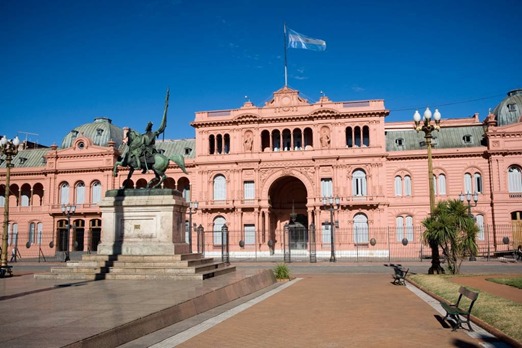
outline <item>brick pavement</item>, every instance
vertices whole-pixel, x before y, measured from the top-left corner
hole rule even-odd
[[[392,285],[390,274],[314,274],[305,276],[294,284],[263,301],[177,346],[182,347],[327,347],[449,347],[475,347],[481,344],[480,340],[470,337],[464,329],[452,333],[451,328],[443,326],[437,318],[441,316],[429,305],[405,287]]]

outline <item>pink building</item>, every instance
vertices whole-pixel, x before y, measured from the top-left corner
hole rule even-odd
[[[429,249],[421,244],[421,222],[429,212],[428,165],[424,133],[415,131],[412,122],[385,122],[388,111],[383,100],[335,102],[324,96],[315,104],[301,98],[298,91],[286,87],[274,92],[272,99],[263,106],[256,106],[249,102],[237,109],[197,112],[192,125],[195,129],[195,139],[158,142],[156,147],[167,154],[180,153],[184,155],[189,176],[172,165],[164,186],[182,191],[186,201],[199,202],[187,217],[194,225],[192,231],[193,251],[204,251],[209,256],[220,255],[222,248],[222,226],[228,227],[231,257],[278,257],[282,255],[327,258],[333,254],[338,258],[417,258],[430,255]],[[10,190],[9,245],[18,247],[21,258],[50,257],[65,249],[67,218],[62,212],[62,204],[74,204],[77,208],[71,220],[70,250],[95,251],[103,229],[98,205],[106,190],[121,187],[127,173],[124,168],[116,179],[112,174],[113,166],[123,147],[124,129],[113,125],[109,119],[101,118],[77,127],[65,136],[60,147],[42,148],[21,148],[13,162]],[[471,211],[481,229],[477,240],[482,253],[505,250],[522,243],[522,89],[510,92],[482,122],[476,114],[468,118],[442,119],[440,132],[434,132],[433,171],[436,200],[459,198],[460,193],[477,193],[478,202],[471,201]],[[152,175],[135,173],[131,186],[143,188]],[[5,184],[0,186],[0,212],[4,204]],[[0,167],[0,182],[5,183],[5,162]],[[325,204],[325,197],[334,197],[331,205]]]

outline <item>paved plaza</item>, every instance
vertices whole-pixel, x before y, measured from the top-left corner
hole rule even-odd
[[[0,321],[0,347],[155,347],[382,347],[510,347],[477,327],[471,335],[465,330],[453,331],[442,319],[438,303],[412,286],[396,286],[391,283],[392,269],[381,263],[319,262],[315,264],[296,262],[288,264],[295,279],[289,282],[275,283],[268,281],[266,274],[278,263],[233,261],[238,271],[232,274],[201,281],[134,281],[130,280],[76,281],[55,281],[34,279],[33,273],[47,271],[50,264],[24,263],[14,264],[15,277],[0,279],[0,309],[5,314]],[[461,270],[466,274],[522,274],[522,263],[502,263],[494,260],[487,262],[465,262]],[[429,262],[402,263],[413,272],[427,273]],[[262,289],[254,285],[264,281]]]

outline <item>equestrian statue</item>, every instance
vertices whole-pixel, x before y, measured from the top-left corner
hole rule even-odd
[[[129,172],[123,188],[125,188],[125,183],[129,181],[132,175],[135,170],[141,170],[143,174],[151,170],[155,173],[155,177],[147,183],[147,188],[158,188],[164,181],[167,177],[165,173],[171,160],[178,165],[186,175],[188,174],[185,168],[184,157],[180,154],[175,154],[168,157],[156,149],[155,145],[155,141],[158,136],[164,132],[167,124],[167,115],[169,96],[169,90],[167,90],[164,113],[160,126],[156,131],[152,131],[152,122],[148,123],[145,133],[141,134],[130,128],[127,133],[127,140],[124,151],[115,164],[113,170],[113,174],[116,178],[118,174],[118,166],[129,167]]]

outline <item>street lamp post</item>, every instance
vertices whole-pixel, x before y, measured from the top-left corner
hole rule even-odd
[[[432,150],[432,138],[433,140],[432,131],[440,131],[440,125],[441,115],[437,108],[433,115],[434,123],[431,122],[432,112],[427,107],[423,115],[423,120],[421,120],[421,116],[417,110],[414,114],[415,130],[418,132],[422,130],[425,134],[424,138],[426,143],[428,155],[428,181],[429,189],[430,209],[430,213],[432,216],[435,209],[435,195],[433,177]],[[444,271],[440,265],[440,259],[437,241],[431,241],[429,242],[432,254],[432,265],[428,272],[429,274],[440,273],[444,273]]]
[[[189,204],[189,232],[188,237],[189,241],[189,252],[192,253],[192,228],[193,230],[192,223],[192,215],[198,208],[198,202],[196,201],[191,201]]]
[[[478,198],[478,193],[476,190],[473,195],[473,204],[471,203],[472,199],[472,196],[470,192],[469,192],[465,195],[461,192],[462,193],[458,196],[460,200],[463,204],[465,199],[467,201],[468,211],[468,215],[470,218],[474,218],[473,214],[471,212],[471,208],[477,206],[479,197]],[[476,261],[476,256],[471,253],[470,258],[469,256],[469,261]]]
[[[323,206],[330,211],[330,232],[331,251],[330,262],[336,262],[334,239],[335,224],[334,226],[334,211],[340,208],[340,197],[335,197],[329,196],[331,197],[323,197],[322,202]]]
[[[76,206],[74,205],[66,204],[62,204],[61,208],[63,213],[67,218],[66,240],[66,244],[64,262],[70,261],[69,249],[70,239],[70,231],[71,227],[70,222],[70,217],[75,214]]]
[[[18,136],[11,140],[8,140],[6,136],[3,136],[0,140],[0,154],[5,155],[6,169],[5,198],[4,203],[4,219],[2,239],[2,246],[0,260],[0,268],[5,271],[8,267],[7,257],[8,251],[8,237],[9,215],[9,204],[10,182],[10,169],[12,165],[11,163],[13,158],[18,152],[18,146],[20,143]]]

